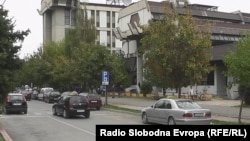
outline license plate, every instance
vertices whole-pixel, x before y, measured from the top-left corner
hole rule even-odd
[[[77,112],[84,112],[86,110],[77,110]]]
[[[194,116],[197,117],[203,117],[205,115],[202,113],[195,113]]]
[[[21,103],[13,103],[13,105],[21,105]]]
[[[96,103],[98,101],[91,101],[92,103]]]

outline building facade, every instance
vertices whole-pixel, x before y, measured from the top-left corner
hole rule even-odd
[[[166,0],[174,6],[179,14],[184,14],[184,10],[185,12],[188,7],[191,11],[192,15],[197,22],[197,28],[203,28],[205,22],[210,21],[208,22],[213,23],[210,30],[212,31],[211,40],[213,49],[212,52],[211,64],[214,66],[214,70],[208,76],[206,84],[196,85],[194,89],[196,93],[203,93],[204,91],[213,95],[226,96],[231,99],[235,99],[239,97],[238,93],[237,86],[233,87],[230,89],[227,88],[228,81],[232,78],[227,78],[223,73],[226,69],[226,68],[223,62],[223,58],[227,53],[227,52],[236,48],[237,41],[242,37],[248,32],[250,31],[250,13],[243,13],[238,11],[230,13],[222,12],[218,11],[218,7],[216,6],[195,4],[189,4],[187,0]],[[143,31],[139,28],[139,25],[147,25],[149,20],[159,20],[164,12],[164,3],[167,1],[158,2],[149,1],[145,0],[141,0],[126,7],[121,10],[119,14],[119,26],[112,31],[115,33],[117,39],[120,39],[123,43],[122,49],[125,53],[128,61],[128,67],[130,67],[134,78],[136,79],[135,82],[134,87],[138,88],[138,84],[140,84],[143,80],[143,72],[142,68],[143,58],[139,57],[136,53],[139,46],[139,40]],[[182,87],[182,93],[187,93],[190,88]],[[175,92],[170,89],[166,92]]]
[[[114,28],[118,26],[118,17],[120,9],[124,8],[125,6],[120,4],[112,3],[101,4],[95,3],[91,3],[81,2],[78,0],[41,0],[41,8],[39,12],[43,19],[43,42],[58,41],[64,39],[65,35],[70,28],[74,28],[76,21],[76,14],[78,7],[83,10],[86,6],[88,18],[93,18],[96,28],[96,43],[106,46],[112,52],[116,51],[121,49],[122,45],[122,41],[116,38],[112,31]]]

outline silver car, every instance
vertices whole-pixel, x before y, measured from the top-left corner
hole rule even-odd
[[[164,98],[155,102],[152,106],[142,109],[141,114],[142,118],[142,122],[145,124],[150,123],[154,123],[168,125],[210,125],[212,122],[211,113],[210,109],[204,109],[200,107],[197,103],[189,99],[170,99]]]

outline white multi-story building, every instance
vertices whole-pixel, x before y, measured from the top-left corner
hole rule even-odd
[[[112,31],[117,26],[118,22],[118,16],[120,9],[125,7],[124,4],[112,2],[102,3],[104,4],[94,3],[82,2],[78,0],[41,0],[41,8],[39,12],[42,17],[43,15],[43,42],[55,41],[59,41],[64,39],[65,35],[69,29],[74,27],[76,23],[76,13],[78,5],[82,10],[86,6],[88,18],[93,18],[95,23],[96,29],[96,43],[109,47],[107,48],[112,52],[118,50],[120,50],[122,46],[122,42],[118,39],[116,39]]]

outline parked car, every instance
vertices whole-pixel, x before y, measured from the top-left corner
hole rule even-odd
[[[57,101],[57,100],[61,95],[62,94],[58,91],[52,91],[48,93],[47,92],[44,96],[46,97],[44,97],[44,101],[47,103],[51,103]]]
[[[9,93],[7,96],[6,100],[4,101],[3,112],[6,114],[8,114],[12,112],[22,113],[27,114],[28,105],[26,99],[23,94],[19,93]]]
[[[45,95],[52,91],[54,91],[54,89],[50,87],[43,87],[45,88],[41,88],[40,93],[38,95],[38,100],[44,101]]]
[[[210,109],[206,109],[202,108],[195,102],[189,99],[172,99],[162,98],[164,99],[160,99],[153,104],[152,106],[144,108],[141,112],[142,122],[145,124],[149,123],[153,123],[171,125],[208,125],[212,123],[211,113]]]
[[[64,91],[66,92],[62,92],[61,96],[67,96],[71,94],[73,92],[71,91]]]
[[[82,115],[86,117],[84,118],[89,118],[90,116],[90,111],[89,107],[88,100],[83,96],[72,94],[73,95],[62,96],[54,103],[52,107],[52,111],[53,115],[61,115],[65,118],[69,118],[73,116],[80,115]]]
[[[20,92],[23,94],[27,101],[30,101],[32,96],[32,90],[27,89]]]
[[[102,106],[102,100],[100,96],[98,94],[92,93],[82,92],[84,93],[79,93],[79,95],[86,97],[88,100],[90,109],[91,108],[95,108],[96,110],[100,110],[100,109]]]
[[[38,94],[40,93],[36,90],[33,90],[31,97],[31,99],[36,100],[38,99]]]

